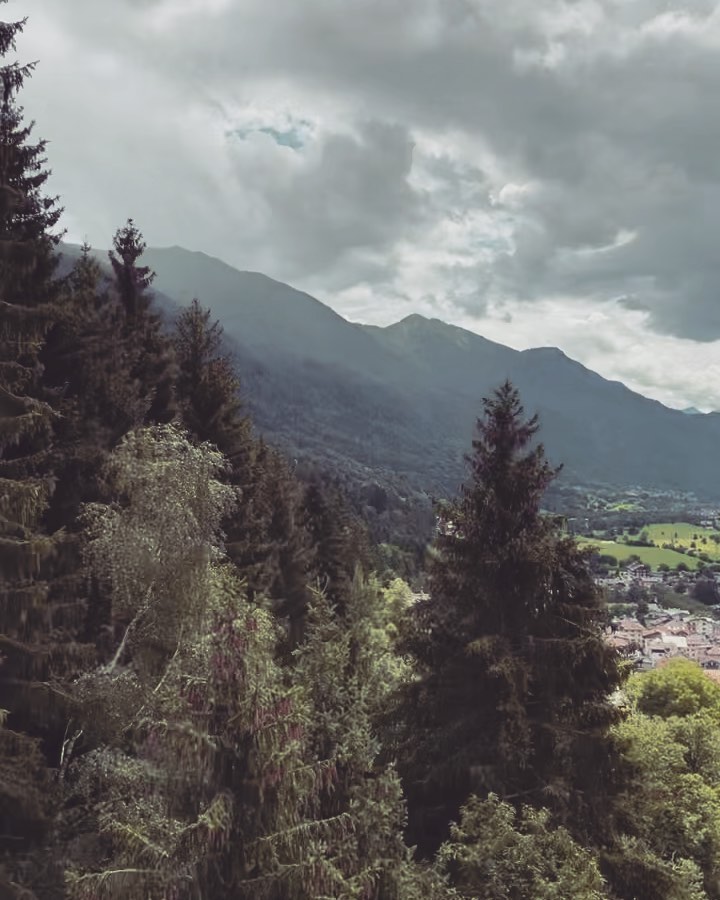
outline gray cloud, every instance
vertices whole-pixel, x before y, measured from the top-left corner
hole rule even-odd
[[[714,244],[720,225],[720,121],[712,106],[720,91],[720,14],[717,2],[681,0],[670,10],[665,0],[504,0],[356,0],[273,0],[130,0],[110,5],[88,0],[26,0],[29,50],[43,60],[26,103],[53,142],[50,152],[72,225],[102,242],[127,215],[135,215],[152,243],[180,243],[217,253],[237,265],[266,270],[356,310],[362,301],[368,319],[407,297],[448,317],[481,316],[494,306],[519,319],[518,305],[561,299],[567,305],[617,301],[617,314],[641,312],[654,332],[706,342],[720,338],[720,257]]]
[[[387,252],[400,236],[412,237],[423,215],[423,197],[407,183],[412,164],[412,144],[406,129],[398,125],[367,122],[360,124],[357,135],[330,134],[307,162],[297,167],[288,184],[272,178],[264,186],[263,197],[271,212],[272,225],[267,236],[286,261],[299,274],[310,276],[336,270],[346,260],[351,264],[366,255],[372,269],[372,254]],[[355,277],[361,276],[355,265]]]

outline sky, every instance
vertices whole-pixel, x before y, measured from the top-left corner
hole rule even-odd
[[[386,325],[414,312],[442,319],[518,349],[552,344],[597,372],[674,407],[720,408],[720,4],[703,0],[144,0],[11,0],[2,10],[5,18],[29,18],[17,55],[40,63],[19,98],[48,147],[52,191],[62,198],[67,239],[107,248],[116,229],[132,216],[151,246],[177,245],[211,254],[241,269],[257,270],[307,291],[351,320]]]

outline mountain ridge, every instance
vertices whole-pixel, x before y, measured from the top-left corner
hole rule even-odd
[[[307,457],[352,472],[356,478],[403,478],[416,489],[453,494],[464,477],[464,460],[484,398],[507,377],[517,385],[528,413],[539,412],[544,443],[553,462],[565,462],[565,479],[581,484],[636,485],[717,494],[714,456],[720,435],[720,416],[684,414],[598,374],[553,346],[517,351],[461,327],[415,313],[385,327],[350,322],[318,299],[258,272],[243,272],[207,254],[176,247],[146,249],[143,262],[157,272],[154,286],[165,301],[183,308],[195,297],[220,321],[241,377],[245,401],[260,431],[296,457]]]

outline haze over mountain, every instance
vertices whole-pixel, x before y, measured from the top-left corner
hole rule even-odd
[[[174,247],[147,249],[144,260],[157,274],[154,284],[162,304],[187,306],[195,296],[222,323],[242,379],[245,400],[259,429],[293,455],[323,461],[370,479],[403,476],[416,488],[438,493],[455,492],[464,475],[463,460],[483,398],[507,377],[519,387],[527,411],[540,413],[543,441],[552,461],[565,464],[563,478],[570,482],[633,485],[693,491],[703,496],[720,495],[717,454],[720,438],[720,415],[690,415],[639,395],[618,382],[609,381],[552,347],[517,351],[455,326],[414,314],[386,328],[351,323],[313,297],[263,275],[239,271],[205,254]]]

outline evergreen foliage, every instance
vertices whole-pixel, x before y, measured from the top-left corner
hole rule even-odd
[[[369,550],[366,536],[357,520],[352,515],[346,501],[335,486],[324,484],[320,479],[316,478],[309,482],[305,490],[304,508],[314,552],[313,576],[330,601],[342,614],[350,596],[355,570],[358,565],[367,570],[369,566]]]
[[[227,480],[241,492],[242,501],[223,524],[227,537],[228,554],[245,580],[249,598],[265,595],[275,600],[275,613],[285,621],[289,647],[297,646],[302,636],[306,611],[310,598],[309,586],[312,551],[300,487],[281,456],[253,437],[249,420],[242,413],[239,381],[234,373],[231,361],[222,351],[222,328],[195,299],[190,307],[181,313],[175,323],[174,344],[178,367],[177,398],[184,423],[197,439],[215,444],[228,459]]]
[[[333,630],[339,642],[327,641],[329,624],[321,614],[290,683],[277,662],[278,629],[268,609],[248,603],[223,558],[218,528],[235,491],[217,479],[225,462],[209,445],[193,446],[171,426],[132,432],[113,455],[109,473],[118,502],[88,510],[94,536],[89,546],[90,562],[111,593],[119,640],[112,662],[78,680],[74,688],[77,705],[75,760],[68,756],[63,774],[67,794],[66,837],[73,862],[69,872],[71,897],[130,898],[220,896],[243,898],[414,897],[371,887],[415,878],[402,841],[402,800],[397,778],[375,778],[367,713],[379,697],[377,642],[366,641],[361,661],[356,643],[362,635]],[[339,765],[352,771],[353,788],[333,810],[324,810],[322,800],[340,784]],[[333,666],[345,647],[352,647],[357,666],[340,680]],[[330,708],[313,692],[334,678],[339,700]],[[335,740],[329,756],[316,753],[326,728]]]
[[[365,581],[358,570],[348,589],[350,594],[342,605],[344,613],[322,592],[316,593],[309,614],[306,640],[295,652],[296,662],[294,675],[299,687],[308,694],[311,712],[307,733],[308,760],[323,760],[332,775],[316,798],[313,813],[325,819],[347,814],[352,827],[325,844],[325,853],[339,879],[331,896],[362,898],[366,900],[407,900],[422,896],[442,896],[442,882],[413,864],[402,836],[407,817],[400,783],[393,767],[379,762],[380,744],[376,721],[392,690],[407,672],[394,654],[386,626],[385,606],[380,588],[374,580]]]
[[[417,664],[417,677],[402,692],[400,711],[403,721],[397,738],[401,773],[409,801],[411,838],[425,854],[435,850],[446,836],[448,826],[470,794],[495,792],[503,799],[515,799],[550,808],[582,829],[598,829],[612,791],[617,759],[608,730],[620,717],[609,696],[622,681],[617,654],[603,641],[604,606],[587,568],[585,556],[570,539],[557,534],[553,521],[540,515],[541,498],[556,473],[545,460],[542,444],[530,448],[538,427],[536,418],[525,420],[517,391],[507,382],[485,404],[471,460],[471,478],[458,501],[449,505],[442,518],[429,580],[430,599],[413,606],[401,647]]]
[[[392,542],[377,550],[326,472],[302,482],[280,454],[255,437],[240,402],[240,386],[222,344],[222,328],[196,300],[178,319],[169,340],[151,303],[152,271],[142,263],[144,239],[131,219],[114,236],[108,281],[87,246],[69,276],[56,279],[58,201],[46,195],[45,142],[33,142],[15,97],[34,65],[3,64],[0,115],[0,896],[9,900],[450,900],[454,899],[720,900],[720,688],[688,660],[629,680],[622,711],[620,659],[602,638],[605,610],[583,554],[539,508],[555,473],[536,442],[537,418],[526,419],[516,390],[507,382],[487,401],[469,460],[472,474],[459,499],[442,507],[425,600],[392,574],[398,562],[413,573],[415,563],[393,546],[391,501],[378,484],[366,483],[352,503],[374,509],[376,534]],[[0,23],[0,57],[12,52],[23,22]],[[383,587],[369,571],[374,560],[385,568]]]
[[[453,886],[458,896],[472,900],[569,900],[604,900],[609,896],[593,854],[578,845],[564,828],[551,828],[549,812],[524,806],[518,815],[513,806],[491,793],[485,801],[473,795],[462,809],[460,823],[452,826],[450,838],[439,850],[437,864],[439,870]]]
[[[90,510],[95,536],[89,549],[92,566],[111,592],[114,617],[122,627],[112,662],[79,680],[76,687],[82,755],[68,767],[66,779],[71,802],[86,812],[82,842],[67,835],[75,850],[69,886],[72,897],[195,897],[200,889],[212,896],[254,897],[311,896],[279,892],[278,884],[295,880],[301,885],[314,876],[313,865],[302,858],[303,840],[313,829],[303,828],[297,791],[312,789],[319,775],[301,762],[297,748],[304,718],[273,659],[277,630],[268,612],[248,605],[222,557],[218,527],[235,492],[216,478],[225,464],[221,456],[207,445],[194,447],[170,425],[132,433],[112,456],[111,477],[121,504]],[[79,827],[67,810],[75,834]]]
[[[247,464],[251,434],[249,421],[242,411],[239,380],[235,374],[229,357],[222,352],[222,327],[218,321],[211,322],[209,310],[204,310],[196,298],[189,308],[180,314],[175,323],[174,344],[178,368],[177,391],[181,416],[186,427],[201,441],[214,443],[236,469]]]
[[[55,680],[82,665],[86,654],[74,643],[83,614],[82,605],[64,594],[58,579],[66,547],[62,533],[50,534],[44,520],[56,481],[54,470],[58,449],[53,446],[53,429],[58,420],[57,397],[43,386],[40,354],[45,338],[57,314],[56,247],[60,237],[55,230],[61,213],[55,198],[46,195],[45,142],[30,139],[34,123],[26,124],[15,97],[35,66],[6,61],[25,22],[0,23],[0,40],[2,100],[0,108],[0,701],[4,726],[0,730],[0,869],[4,868],[7,892],[33,889],[39,898],[58,897],[60,873],[51,850],[55,794],[47,767],[55,762],[63,729]]]
[[[146,421],[168,420],[173,415],[172,384],[174,376],[170,344],[160,329],[160,319],[152,310],[152,299],[148,291],[152,274],[138,262],[145,246],[138,230],[131,221],[115,235],[115,253],[110,253],[114,266],[115,284],[108,282],[86,244],[70,276],[65,278],[57,305],[58,314],[42,352],[43,382],[60,397],[61,419],[55,424],[55,437],[63,451],[56,460],[58,485],[46,517],[52,527],[65,527],[73,551],[64,576],[66,593],[84,596],[87,609],[83,624],[83,638],[94,643],[102,654],[107,650],[108,602],[93,580],[86,581],[81,563],[82,534],[78,516],[82,504],[102,499],[107,494],[101,474],[108,452],[128,430]]]
[[[102,319],[100,311],[104,299],[101,293],[101,269],[85,244],[80,259],[64,282],[58,299],[56,318],[47,335],[40,357],[43,368],[43,383],[58,396],[58,404],[62,414],[55,424],[55,440],[62,445],[62,453],[56,460],[57,484],[46,521],[55,525],[73,528],[82,503],[98,499],[98,474],[110,446],[119,436],[110,424],[114,408],[126,404],[108,388],[121,383],[121,372],[111,370],[110,325]]]
[[[126,418],[122,433],[142,423],[165,423],[171,421],[176,413],[174,394],[175,364],[170,343],[162,332],[160,316],[153,310],[150,288],[155,274],[147,267],[139,263],[146,246],[140,231],[130,218],[124,226],[117,230],[113,238],[113,249],[107,254],[115,276],[114,296],[119,302],[119,314],[115,313],[120,338],[121,368],[136,381],[144,408],[144,417],[139,421],[133,418]]]

